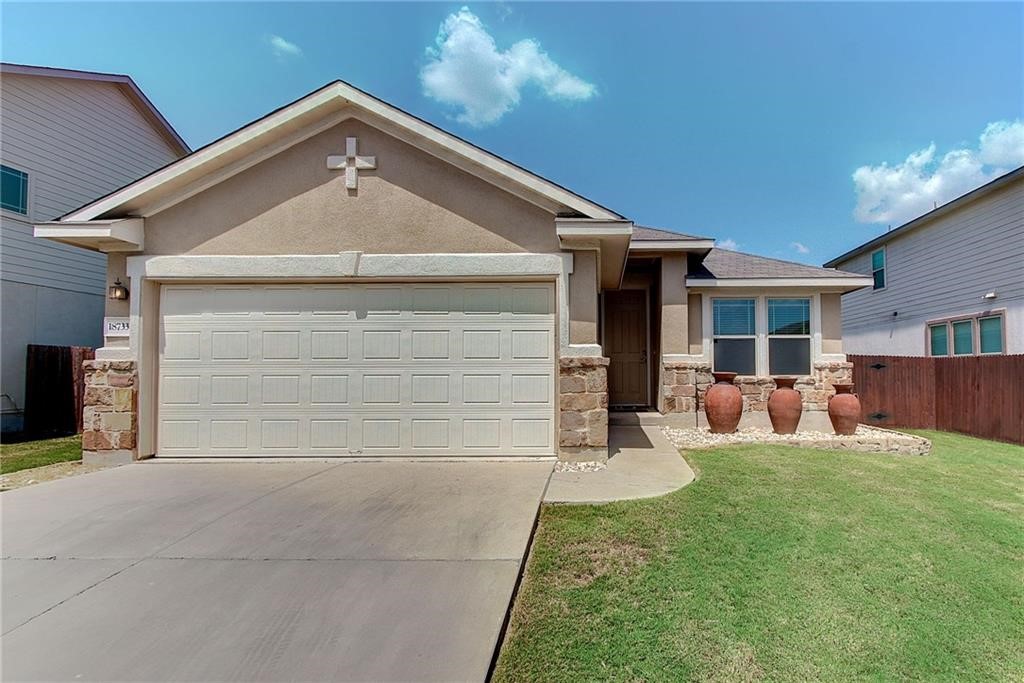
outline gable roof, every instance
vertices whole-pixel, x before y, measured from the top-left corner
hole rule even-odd
[[[1024,178],[1024,166],[1017,168],[918,217],[900,226],[874,238],[825,263],[824,267],[835,267],[844,262],[867,251],[872,250],[910,231],[923,226],[933,220],[964,206],[985,196],[1017,180]]]
[[[653,241],[676,240],[706,240],[711,238],[686,234],[668,230],[643,226],[634,225],[632,237],[632,241]]]
[[[861,278],[861,275],[837,270],[824,268],[719,248],[713,248],[700,264],[693,267],[687,275],[687,280],[696,279],[718,280],[729,279],[827,279]]]
[[[62,221],[86,221],[104,218],[151,214],[197,193],[358,113],[362,119],[416,147],[558,214],[576,215],[599,219],[622,220],[622,216],[557,184],[462,139],[342,81],[336,80],[236,130],[176,161],[115,191],[63,216]]]
[[[117,86],[174,150],[178,157],[191,153],[190,148],[130,76],[126,75],[49,67],[0,62],[0,74],[13,74],[49,78],[58,78],[112,83]]]

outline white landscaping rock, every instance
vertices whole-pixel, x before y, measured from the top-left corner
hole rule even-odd
[[[581,462],[576,462],[560,461],[555,464],[554,472],[594,472],[603,470],[607,468],[606,464],[602,462],[585,461]]]
[[[664,427],[663,430],[667,437],[676,447],[686,449],[708,448],[733,444],[768,443],[818,448],[872,452],[885,452],[922,455],[930,453],[931,445],[927,439],[905,433],[863,425],[858,425],[854,435],[846,436],[814,431],[799,431],[793,434],[777,434],[765,427],[744,427],[731,434],[714,434],[707,428],[678,428]]]

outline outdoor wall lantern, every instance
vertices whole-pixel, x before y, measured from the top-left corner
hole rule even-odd
[[[109,286],[109,299],[114,300],[127,300],[129,297],[129,290],[122,284],[118,278],[113,285]]]

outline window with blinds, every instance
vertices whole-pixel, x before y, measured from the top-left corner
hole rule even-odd
[[[811,368],[810,298],[768,298],[767,303],[768,327],[768,359],[770,375],[809,375]]]
[[[973,321],[969,320],[952,322],[953,342],[953,351],[954,355],[969,355],[973,354]]]
[[[948,355],[948,327],[946,323],[929,326],[929,352],[931,356],[944,356]]]
[[[713,367],[716,372],[733,372],[743,375],[756,375],[756,304],[755,299],[713,299]]]

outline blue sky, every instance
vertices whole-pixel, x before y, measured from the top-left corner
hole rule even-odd
[[[200,146],[335,78],[341,78],[640,222],[717,238],[742,250],[813,263],[822,262],[1024,160],[1024,3],[547,4],[382,4],[144,4],[4,4],[2,9],[2,58],[7,61],[131,74],[191,146]]]

